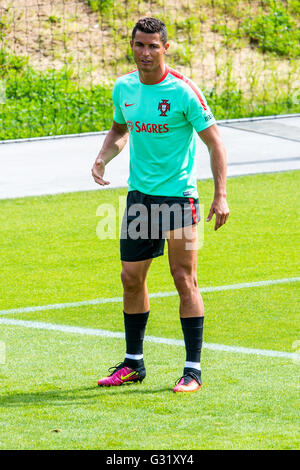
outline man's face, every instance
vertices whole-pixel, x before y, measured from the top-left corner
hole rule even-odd
[[[139,69],[145,72],[151,72],[155,70],[164,63],[164,56],[169,46],[168,42],[164,45],[161,40],[159,33],[152,33],[154,34],[147,33],[137,30],[134,40],[130,42],[133,53],[134,59]]]

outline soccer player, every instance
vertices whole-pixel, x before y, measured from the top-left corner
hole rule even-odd
[[[199,220],[199,204],[196,181],[195,148],[197,133],[208,148],[215,187],[214,196],[207,222],[215,215],[215,230],[219,229],[228,219],[229,211],[226,199],[226,152],[216,122],[202,93],[192,81],[166,65],[165,56],[169,46],[165,24],[154,18],[144,18],[139,20],[132,31],[131,46],[137,69],[117,79],[113,91],[114,114],[113,123],[93,166],[92,173],[95,182],[103,186],[110,184],[104,177],[105,166],[123,149],[129,134],[130,144],[130,174],[128,182],[129,187],[120,243],[122,270],[123,297],[126,350],[124,361],[111,368],[110,375],[98,381],[99,386],[117,386],[127,382],[142,382],[146,374],[143,357],[143,341],[150,308],[146,280],[147,274],[153,258],[163,255],[165,238],[168,242],[168,253],[170,270],[180,298],[180,317],[186,350],[186,359],[182,375],[175,387],[173,392],[192,392],[201,388],[201,372],[200,361],[203,331],[204,309],[197,282],[197,224]],[[169,219],[166,225],[164,215],[168,213]],[[135,236],[139,225],[141,236]]]

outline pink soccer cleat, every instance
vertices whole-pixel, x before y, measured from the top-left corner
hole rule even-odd
[[[200,389],[202,385],[200,380],[198,376],[196,374],[192,373],[186,373],[178,380],[176,385],[173,390],[173,392],[194,392]]]
[[[99,380],[98,383],[99,386],[119,386],[125,383],[142,382],[146,375],[146,371],[144,367],[142,367],[136,370],[124,365],[124,361],[110,368],[109,371],[114,370],[110,375]]]

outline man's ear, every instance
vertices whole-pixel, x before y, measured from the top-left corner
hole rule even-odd
[[[130,45],[132,49],[133,46],[133,42],[134,41],[130,40]]]
[[[170,44],[168,43],[167,42],[164,46],[165,52],[166,53],[169,48]]]

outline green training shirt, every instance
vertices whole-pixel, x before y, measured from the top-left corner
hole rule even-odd
[[[127,124],[130,136],[129,140],[130,150],[130,169],[128,181],[129,191],[136,190],[149,195],[189,197],[198,198],[196,181],[197,177],[195,157],[197,132],[204,130],[216,122],[207,104],[205,97],[193,82],[174,70],[167,67],[162,78],[158,83],[151,85],[146,85],[141,82],[137,70],[118,78],[115,83],[113,91],[114,115],[114,121],[120,124]]]

